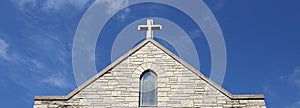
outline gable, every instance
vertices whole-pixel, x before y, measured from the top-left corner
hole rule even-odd
[[[147,69],[153,70],[157,76],[157,83],[158,88],[157,92],[159,104],[161,106],[167,106],[167,103],[173,103],[169,105],[176,105],[180,107],[189,106],[200,106],[204,103],[207,103],[207,105],[214,104],[218,102],[226,104],[227,103],[243,100],[262,100],[264,99],[263,95],[233,95],[206,77],[198,71],[171,52],[155,41],[151,39],[147,39],[118,59],[110,65],[66,96],[59,96],[35,97],[35,101],[42,100],[70,101],[71,103],[79,99],[86,100],[82,104],[103,106],[103,103],[109,104],[133,106],[138,106],[139,96],[139,82],[141,74]],[[265,103],[261,103],[262,106]]]

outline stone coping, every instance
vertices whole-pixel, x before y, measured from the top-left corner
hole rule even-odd
[[[82,84],[77,88],[65,96],[35,96],[34,100],[39,101],[64,101],[69,99],[78,93],[83,89],[92,83],[107,72],[109,71],[128,57],[133,54],[148,43],[150,42],[156,46],[164,52],[170,56],[181,64],[205,81],[210,85],[228,97],[233,100],[264,100],[264,95],[262,94],[234,94],[234,95],[229,92],[216,83],[205,76],[199,71],[187,63],[179,57],[160,44],[154,40],[150,38],[148,38],[129,51],[98,73]]]

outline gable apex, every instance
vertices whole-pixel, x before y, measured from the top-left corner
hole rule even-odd
[[[123,61],[127,58],[147,45],[152,44],[169,56],[183,66],[192,72],[204,81],[208,83],[208,84],[228,97],[233,100],[244,100],[248,99],[253,100],[264,100],[264,95],[234,95],[229,92],[213,81],[205,76],[199,71],[187,63],[179,57],[157,42],[151,38],[147,38],[132,49],[116,60],[108,66],[98,73],[85,82],[66,96],[37,96],[36,95],[35,100],[67,100],[71,98],[96,80],[101,77]]]

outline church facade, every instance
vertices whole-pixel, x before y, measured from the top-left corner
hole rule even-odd
[[[230,93],[208,78],[204,76],[204,75],[167,49],[151,38],[147,38],[142,42],[121,57],[73,91],[65,96],[36,96],[34,102],[34,108],[92,108],[115,107],[192,107],[215,108],[266,108],[264,99],[264,95],[245,94],[239,95],[235,95]]]

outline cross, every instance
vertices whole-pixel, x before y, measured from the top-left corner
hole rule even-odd
[[[153,30],[161,30],[162,29],[162,25],[153,25],[153,19],[147,19],[147,25],[140,25],[138,26],[138,30],[147,30],[147,33],[146,38],[153,38]]]

